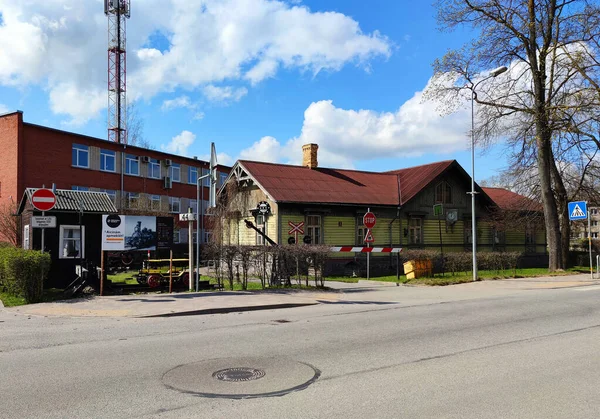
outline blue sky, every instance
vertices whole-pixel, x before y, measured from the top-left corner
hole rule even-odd
[[[128,95],[144,124],[144,135],[154,148],[207,158],[211,141],[215,141],[221,163],[232,164],[237,157],[297,164],[301,156],[301,143],[318,142],[320,165],[381,171],[454,158],[470,173],[469,129],[470,115],[466,110],[443,118],[437,114],[434,103],[421,101],[420,95],[432,75],[431,62],[450,48],[460,47],[472,34],[468,32],[441,33],[436,27],[434,8],[427,3],[402,0],[308,0],[296,1],[244,0],[206,0],[201,2],[177,0],[133,0],[132,15],[128,23]],[[0,0],[0,111],[23,109],[25,121],[106,138],[106,23],[101,0],[33,0],[24,5]],[[496,175],[506,164],[500,145],[486,152],[477,151],[476,180]]]

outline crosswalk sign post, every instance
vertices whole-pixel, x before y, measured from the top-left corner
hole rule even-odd
[[[591,279],[593,279],[592,247],[591,230],[591,220],[588,213],[587,205],[587,201],[575,201],[568,203],[568,208],[569,218],[571,221],[582,220],[588,219],[588,243],[589,251],[590,271]]]

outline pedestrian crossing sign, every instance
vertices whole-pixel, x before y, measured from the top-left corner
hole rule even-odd
[[[576,201],[574,202],[568,202],[568,211],[570,220],[578,220],[587,219],[588,215],[587,210],[587,201]]]

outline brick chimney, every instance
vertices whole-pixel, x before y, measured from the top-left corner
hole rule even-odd
[[[307,167],[313,169],[318,167],[317,154],[318,148],[318,144],[310,143],[311,144],[306,144],[302,146],[303,156],[303,161],[302,165]]]

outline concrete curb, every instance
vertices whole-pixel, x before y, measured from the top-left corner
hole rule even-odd
[[[290,303],[263,305],[248,306],[226,307],[206,309],[177,312],[175,312],[142,316],[132,316],[135,318],[146,318],[169,317],[189,316],[215,314],[223,314],[237,312],[256,311],[274,309],[296,308],[299,307],[311,306],[321,304],[317,302],[313,302],[311,303]]]

